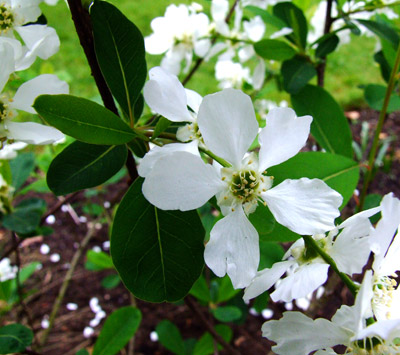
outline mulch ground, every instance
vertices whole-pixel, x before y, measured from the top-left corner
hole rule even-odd
[[[19,249],[23,265],[33,261],[39,261],[43,266],[26,283],[23,289],[27,292],[34,290],[25,300],[36,337],[40,338],[43,332],[42,322],[50,313],[72,258],[88,229],[87,223],[78,221],[74,214],[60,209],[54,213],[55,223],[51,225],[55,232],[45,237],[39,236],[24,241]],[[131,304],[131,296],[122,284],[108,291],[101,284],[101,280],[111,272],[104,271],[96,272],[85,269],[85,251],[74,273],[54,326],[45,345],[39,353],[48,355],[59,354],[73,355],[81,348],[91,349],[104,321],[94,328],[95,332],[90,338],[83,337],[83,330],[95,316],[89,306],[89,302],[92,297],[97,297],[100,305],[107,315],[122,306]],[[135,354],[171,354],[157,342],[150,339],[150,335],[161,320],[167,319],[173,322],[180,330],[185,339],[192,337],[199,338],[206,330],[203,323],[191,311],[185,304],[156,304],[135,300],[143,315],[143,319],[135,338]],[[234,334],[233,346],[242,354],[266,354],[270,352],[270,343],[261,336],[261,326],[265,320],[262,316],[249,314],[244,324],[239,325],[231,324]],[[390,191],[400,198],[400,190],[398,178],[400,174],[400,143],[397,138],[391,144],[386,155],[385,171],[378,171],[369,191],[385,195]],[[352,304],[352,299],[337,278],[333,277],[326,287],[326,294],[318,301],[316,306],[309,309],[308,315],[330,318],[340,304]],[[361,122],[369,121],[371,135],[377,122],[377,112],[369,110],[362,110],[348,113],[354,138],[358,143],[360,139]],[[112,204],[127,188],[126,180],[109,186],[105,193],[90,198],[96,203],[111,202],[111,206],[108,210],[112,213]],[[400,114],[390,114],[384,128],[383,138],[389,136],[400,137]],[[9,312],[3,315],[1,320],[2,324],[11,323],[16,321],[28,324],[27,314],[20,306],[16,306]],[[104,242],[108,240],[109,229],[107,223],[99,225],[87,248],[102,247]],[[87,202],[87,198],[82,191],[69,202],[78,216],[83,216],[82,208]],[[271,304],[267,306],[274,310],[274,318],[279,319],[285,308],[283,304]],[[56,205],[59,200],[54,196],[49,194],[43,196],[50,207]],[[0,235],[0,248],[10,242],[7,234],[3,231]],[[49,254],[43,255],[39,249],[44,242],[51,248]],[[66,307],[67,303],[77,303],[78,309],[70,312]],[[57,263],[50,261],[50,255],[54,253],[60,254],[60,259]],[[210,315],[206,314],[207,318],[215,324]],[[89,222],[94,218],[86,215]],[[15,263],[15,256],[11,254],[11,258]],[[228,353],[220,350],[220,354]],[[205,308],[200,306],[205,313]]]

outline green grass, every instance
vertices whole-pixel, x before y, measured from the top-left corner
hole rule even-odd
[[[55,73],[62,79],[66,80],[70,85],[71,94],[92,99],[99,99],[98,94],[83,52],[78,41],[70,15],[64,2],[60,1],[58,5],[54,7],[42,5],[42,9],[48,20],[48,24],[56,29],[61,41],[61,47],[59,52],[47,61],[38,60],[29,70],[19,73],[21,79],[26,80],[43,73]],[[358,37],[349,44],[341,46],[337,52],[329,56],[326,74],[326,89],[344,106],[364,106],[363,91],[357,86],[371,83],[378,83],[382,82],[378,68],[372,58],[376,41],[373,37]],[[150,23],[152,18],[163,15],[167,6],[172,2],[168,0],[146,1],[116,0],[111,0],[129,19],[135,23],[145,36],[151,33]],[[187,86],[203,95],[209,94],[219,90],[214,75],[213,61],[204,64]],[[268,99],[279,100],[288,98],[287,94],[272,90],[263,96]],[[159,64],[162,56],[148,56],[148,69]],[[182,1],[175,2],[189,4],[190,0]],[[206,8],[210,6],[206,1],[202,1]]]

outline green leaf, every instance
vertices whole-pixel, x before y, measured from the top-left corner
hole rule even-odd
[[[36,198],[33,198],[24,200],[17,205],[14,210],[11,214],[4,215],[2,222],[4,227],[10,230],[12,230],[19,234],[24,235],[34,232],[39,225],[42,215],[46,209],[46,204],[44,200]]]
[[[287,25],[287,24],[278,17],[271,14],[267,11],[255,6],[246,6],[245,9],[250,11],[254,14],[260,16],[267,25],[271,25],[280,30],[281,29],[288,26]]]
[[[0,173],[3,177],[5,181],[6,181],[8,185],[12,185],[12,173],[10,165],[10,162],[12,162],[19,158],[18,157],[17,155],[17,158],[14,159],[9,162],[8,160],[0,160]],[[20,156],[22,153],[18,155]]]
[[[291,101],[298,116],[306,115],[310,115],[314,118],[311,127],[311,133],[317,141],[327,152],[344,155],[350,158],[353,156],[352,143],[352,138],[350,128],[342,109],[329,93],[322,88],[317,86],[308,85],[297,94],[291,96]]]
[[[284,255],[285,251],[280,244],[274,242],[268,241],[266,237],[265,239],[260,239],[260,261],[259,270],[266,268],[271,268],[274,263],[281,261]]]
[[[211,311],[215,318],[218,320],[222,322],[231,322],[240,319],[242,315],[242,313],[240,309],[234,306],[226,306],[222,307],[219,307]]]
[[[201,274],[204,263],[203,255],[204,249],[204,230],[197,211],[182,212],[178,211],[165,211],[157,209],[146,200],[141,191],[143,179],[137,179],[132,185],[123,199],[117,211],[113,225],[111,240],[111,253],[114,264],[125,286],[137,297],[151,302],[176,301],[184,297]]]
[[[194,283],[189,293],[198,299],[206,303],[210,302],[211,298],[210,297],[210,293],[205,279],[202,274],[199,279]]]
[[[300,238],[301,236],[296,233],[293,232],[286,227],[276,222],[274,227],[273,230],[267,233],[260,235],[260,248],[262,247],[262,243],[263,241],[268,242],[285,242],[294,241]]]
[[[16,190],[20,188],[24,183],[30,175],[34,169],[35,165],[35,158],[34,153],[31,152],[27,153],[23,153],[19,154],[16,158],[10,161],[10,165],[12,178],[12,185]]]
[[[143,158],[149,149],[147,143],[141,139],[140,138],[136,138],[127,144],[132,151],[137,157]]]
[[[364,92],[364,96],[369,106],[374,109],[379,111],[382,109],[387,88],[385,86],[376,84],[370,84],[365,87]],[[395,111],[400,110],[400,97],[396,93],[392,93],[387,109],[387,112],[390,113]]]
[[[33,106],[38,113],[44,120],[64,133],[76,139],[89,144],[112,145],[125,144],[137,136],[133,130],[120,118],[113,113],[102,106],[92,101],[70,95],[41,95],[35,101]]]
[[[298,93],[301,89],[305,87],[309,81],[317,74],[316,70],[313,65],[304,58],[300,57],[295,57],[287,61],[282,62],[281,71],[283,78],[283,84],[284,88],[288,93],[293,94]]]
[[[108,289],[112,289],[116,287],[120,284],[121,281],[119,276],[116,274],[112,274],[105,277],[101,280],[101,284],[104,288]]]
[[[284,22],[285,22],[288,27],[293,29],[293,33],[286,36],[287,38],[301,49],[305,49],[307,41],[307,32],[308,34],[307,22],[302,10],[290,2],[283,2],[279,3],[273,7],[273,14]]]
[[[227,275],[222,278],[217,279],[218,285],[218,290],[217,294],[216,303],[222,303],[227,301],[234,297],[234,296],[240,292],[240,289],[234,289],[230,279]]]
[[[268,208],[261,203],[259,203],[255,211],[249,215],[249,219],[250,221],[256,229],[260,236],[261,235],[266,234],[270,232],[271,232],[274,227],[276,222],[274,217]]]
[[[385,56],[383,51],[382,50],[377,52],[374,55],[374,61],[379,64],[381,75],[383,79],[387,82],[389,81],[390,76],[392,68],[391,67],[388,61]]]
[[[196,344],[193,351],[193,355],[211,355],[215,353],[215,340],[209,332],[206,332],[199,340]],[[233,330],[228,326],[223,324],[219,324],[215,326],[215,330],[228,344],[231,340],[233,335]],[[219,344],[217,344],[218,350],[222,350],[222,346]]]
[[[185,350],[184,345],[183,339],[179,330],[173,323],[168,320],[163,320],[157,325],[156,330],[158,337],[159,342],[167,349],[173,352],[174,354],[183,355]]]
[[[93,354],[91,355],[113,355],[118,353],[128,342],[134,335],[138,328],[142,318],[141,312],[136,308],[130,306],[126,306],[114,311],[106,320],[99,335],[94,347]]]
[[[293,48],[283,41],[270,39],[264,39],[254,44],[254,48],[257,54],[266,59],[271,60],[276,60],[281,61],[289,59],[293,57],[297,53]]]
[[[90,355],[88,351],[85,349],[81,349],[74,355]]]
[[[97,252],[93,250],[88,250],[87,254],[86,255],[87,259],[90,263],[96,267],[96,271],[102,270],[113,269],[114,269],[114,266],[111,257],[106,253],[101,251]]]
[[[365,199],[364,204],[364,210],[370,209],[379,206],[382,200],[383,196],[382,196],[378,194],[368,194]],[[375,224],[379,221],[381,217],[381,213],[380,212],[369,218],[371,222],[371,223]]]
[[[330,35],[332,36],[328,36],[319,43],[315,53],[316,57],[323,58],[334,51],[339,43],[339,37],[336,35]]]
[[[334,154],[317,152],[298,153],[296,156],[277,166],[272,167],[268,169],[268,175],[275,177],[274,182],[274,186],[287,179],[299,179],[303,177],[311,178],[317,178],[322,180],[333,189],[340,193],[343,197],[343,203],[341,207],[345,206],[352,195],[357,185],[359,177],[359,166],[357,162],[343,156]]]
[[[156,138],[169,127],[172,123],[171,121],[164,117],[160,117],[155,127],[152,137],[152,139],[154,139]]]
[[[84,189],[97,186],[105,182],[118,172],[125,163],[127,156],[127,149],[125,145],[114,146],[94,145],[76,141],[64,149],[52,162],[47,173],[47,183],[50,189],[57,195],[63,195]]]
[[[136,102],[143,87],[147,74],[145,55],[144,40],[142,35],[138,28],[130,21],[113,5],[104,1],[96,1],[90,8],[94,39],[95,49],[98,62],[104,77],[113,95],[116,99],[127,116],[133,120],[133,114],[132,110]]]
[[[4,354],[15,353],[23,352],[32,342],[33,338],[33,332],[28,328],[20,324],[15,323],[0,328],[0,354]]]
[[[393,48],[397,49],[399,42],[400,38],[398,33],[396,32],[397,31],[385,23],[368,20],[357,19],[358,22],[374,33],[381,38],[382,38],[388,41],[392,44]]]

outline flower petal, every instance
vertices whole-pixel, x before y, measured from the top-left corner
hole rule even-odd
[[[146,82],[143,92],[144,96],[146,102],[152,110],[174,122],[194,121],[187,108],[187,98],[185,90],[178,78],[160,67],[155,67],[150,70],[149,75],[150,80]]]
[[[292,265],[297,262],[293,260],[289,260],[287,261],[278,262],[273,265],[271,269],[266,269],[259,271],[253,279],[248,287],[246,287],[245,292],[243,298],[246,301],[256,297],[272,287],[288,269]]]
[[[14,56],[14,51],[12,46],[8,43],[2,43],[4,42],[0,43],[0,59],[1,57],[0,66],[0,94],[8,80],[11,73],[14,72],[15,65]]]
[[[260,150],[259,155],[260,169],[262,171],[270,167],[281,163],[297,154],[304,145],[308,137],[310,130],[310,125],[313,117],[309,116],[297,117],[293,109],[282,107],[278,107],[270,110],[266,118],[266,127],[262,129],[259,135]]]
[[[231,163],[235,166],[239,166],[242,159],[245,154],[258,133],[258,124],[250,97],[239,90],[230,89],[226,89],[222,91],[211,95],[205,96],[199,110],[198,117],[198,125],[206,146],[215,154]]]
[[[143,193],[150,203],[161,209],[168,210],[178,210],[185,211],[195,209],[203,205],[224,186],[215,169],[212,165],[205,164],[200,157],[184,151],[179,151],[170,154],[157,161],[150,173],[146,177],[142,187]]]
[[[328,276],[327,272],[328,272],[329,265],[324,263],[312,263],[299,266],[294,273],[288,276],[281,281],[274,292],[270,295],[272,300],[275,302],[279,301],[290,302],[294,299],[305,297],[314,291],[326,281]]]
[[[203,98],[201,95],[194,91],[189,89],[185,89],[187,100],[187,106],[188,106],[197,114],[199,110],[199,108],[203,99]]]
[[[5,125],[8,132],[8,138],[23,142],[30,144],[41,145],[53,143],[65,138],[64,135],[59,131],[55,128],[40,124],[32,122],[6,122]]]
[[[31,113],[36,113],[36,111],[31,107],[34,101],[39,95],[46,94],[69,94],[69,87],[67,83],[57,78],[57,76],[49,74],[43,74],[21,85],[17,91],[10,105],[11,108],[16,109],[22,110]]]
[[[287,179],[277,186],[261,194],[261,196],[267,203],[269,208],[277,221],[294,232],[303,235],[311,235],[325,232],[334,228],[334,219],[340,215],[339,208],[343,200],[342,196],[321,180],[315,179],[302,178],[297,180],[293,180]]]
[[[206,244],[204,256],[207,265],[217,276],[222,277],[227,273],[231,280],[234,288],[243,288],[247,286],[256,274],[259,261],[259,251],[258,234],[256,230],[247,218],[241,206],[217,222],[211,231],[210,236],[210,241]]]
[[[350,336],[348,332],[335,324],[325,319],[321,318],[314,320],[299,312],[292,311],[283,313],[283,317],[279,320],[273,320],[264,323],[262,327],[263,336],[278,344],[271,348],[276,353],[282,355],[304,355],[316,350],[347,343]]]
[[[195,155],[199,156],[198,145],[198,141],[193,141],[189,143],[178,143],[168,144],[162,147],[156,146],[151,149],[143,158],[140,163],[138,168],[138,172],[140,176],[144,177],[148,176],[156,163],[157,163],[158,159],[163,158],[170,154],[174,152],[181,151],[185,151]]]

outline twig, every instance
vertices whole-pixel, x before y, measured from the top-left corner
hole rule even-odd
[[[133,335],[129,341],[127,355],[134,355],[135,339],[135,335]],[[129,293],[130,295],[131,304],[133,307],[137,307],[137,304],[135,296],[133,294]]]
[[[92,223],[89,227],[88,231],[74,255],[71,261],[69,269],[66,274],[58,295],[54,303],[49,319],[49,325],[47,329],[45,329],[40,342],[41,348],[46,343],[49,333],[53,326],[56,317],[70,282],[73,274],[80,258],[85,248],[90,240],[93,236],[96,229],[95,228],[96,220],[92,222]]]
[[[20,302],[18,302],[26,316],[29,326],[32,330],[32,332],[34,328],[33,325],[33,321],[30,312],[27,307],[24,301],[23,296],[23,291],[22,286],[20,281],[20,277],[21,261],[18,246],[19,245],[17,236],[15,232],[10,232],[12,233],[12,238],[14,246],[15,245],[16,267],[17,265],[16,280],[17,290],[19,301]],[[34,336],[33,340],[35,344],[38,344],[38,341],[34,332]]]
[[[86,56],[89,65],[91,69],[92,73],[105,107],[118,116],[119,116],[118,110],[115,104],[113,97],[103,76],[97,60],[94,45],[94,41],[89,13],[84,8],[81,0],[67,0],[68,2],[73,21],[82,47]],[[137,170],[133,158],[127,160],[127,169],[133,182],[138,176]],[[129,156],[132,153],[128,152]]]
[[[239,354],[241,353],[228,343],[217,333],[213,327],[206,318],[199,308],[197,304],[194,299],[190,296],[186,296],[184,300],[186,304],[199,319],[207,329],[216,341],[222,345],[228,353],[236,355],[241,355]]]
[[[73,193],[69,195],[68,195],[62,199],[59,199],[59,200],[52,208],[47,211],[45,215],[42,216],[40,223],[40,225],[44,224],[46,220],[49,216],[53,214],[61,208],[61,206],[67,203],[75,197],[77,196],[77,194],[81,191],[77,191]]]

